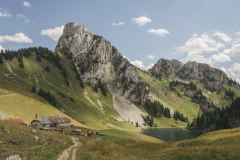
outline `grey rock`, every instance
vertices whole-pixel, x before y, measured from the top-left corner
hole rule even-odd
[[[133,102],[140,103],[146,99],[148,95],[148,85],[138,76],[136,67],[130,64],[128,60],[123,57],[114,46],[112,46],[110,42],[100,36],[95,35],[89,32],[84,26],[78,25],[74,23],[69,23],[65,25],[63,33],[59,40],[58,44],[56,47],[56,51],[63,50],[68,52],[72,55],[72,60],[82,79],[86,83],[95,83],[99,80],[107,84],[107,89],[118,95],[123,96]]]
[[[185,80],[195,80],[203,84],[204,88],[205,88],[210,91],[217,91],[221,90],[224,84],[226,84],[235,87],[239,87],[239,84],[228,77],[226,73],[223,72],[223,71],[212,67],[207,64],[202,63],[192,62],[191,61],[184,64],[177,60],[173,60],[161,59],[149,70],[153,75],[158,76],[175,76]]]
[[[39,142],[39,137],[38,136],[34,136],[33,141],[37,142],[38,140]]]
[[[7,160],[22,160],[22,158],[17,154],[13,155],[10,155],[10,156],[5,159]]]
[[[32,129],[31,131],[32,133],[37,134],[38,133],[36,129]]]

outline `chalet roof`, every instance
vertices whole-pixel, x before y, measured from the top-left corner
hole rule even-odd
[[[49,121],[52,123],[69,123],[72,121],[70,119],[65,116],[61,115],[56,115],[58,116],[49,116]]]
[[[70,123],[71,121],[69,118],[63,115],[56,115],[52,116],[42,116],[37,118],[37,119],[35,120],[40,121],[41,124],[46,124],[44,125],[49,124],[57,124],[66,123]]]
[[[39,120],[41,124],[51,124],[51,123],[48,116],[42,116],[36,119]]]

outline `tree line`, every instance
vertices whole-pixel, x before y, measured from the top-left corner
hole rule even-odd
[[[178,111],[175,110],[173,116],[174,119],[177,120],[184,122],[188,123],[186,122],[188,122],[188,118],[183,115],[183,114]]]
[[[188,128],[194,130],[198,130],[202,132],[207,132],[222,129],[226,129],[231,128],[240,127],[240,97],[238,97],[230,104],[231,105],[224,108],[215,107],[215,109],[208,112],[204,112],[196,117],[189,125],[188,123]]]
[[[163,117],[171,118],[171,116],[170,109],[163,106],[163,104],[162,104],[158,101],[154,100],[156,101],[152,101],[148,99],[145,102],[144,107],[145,109],[148,113],[149,114],[154,117],[160,117],[165,116]]]
[[[144,123],[145,126],[153,127],[156,126],[154,122],[153,116],[147,115],[146,116],[142,115],[142,116]],[[136,125],[138,128],[138,124],[137,126],[138,122]]]
[[[33,93],[37,93],[39,96],[43,98],[50,103],[50,104],[54,106],[58,106],[59,104],[55,96],[54,96],[49,92],[51,91],[45,90],[42,88],[40,88],[37,92],[37,89],[35,85],[33,85],[31,90]]]

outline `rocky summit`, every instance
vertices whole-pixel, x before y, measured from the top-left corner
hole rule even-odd
[[[135,103],[139,103],[144,102],[148,95],[148,85],[142,81],[142,79],[138,76],[136,67],[130,64],[128,60],[121,55],[115,47],[111,45],[111,43],[102,37],[93,34],[87,30],[84,26],[78,25],[74,23],[69,23],[65,25],[62,36],[60,38],[57,46],[55,51],[63,50],[69,53],[72,58],[72,60],[84,83],[97,83],[99,80],[106,84],[108,89],[113,92],[113,93],[124,97]]]
[[[187,80],[195,80],[203,84],[204,88],[205,88],[210,91],[218,91],[222,88],[224,84],[235,87],[239,88],[239,84],[228,77],[227,74],[220,70],[212,67],[207,64],[202,63],[192,62],[191,61],[184,64],[178,60],[172,59],[174,60],[160,59],[149,71],[154,75],[158,77],[165,76],[170,76],[174,77],[175,76],[182,79]]]

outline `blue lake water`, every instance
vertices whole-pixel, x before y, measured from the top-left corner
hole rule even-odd
[[[142,132],[143,134],[158,138],[159,139],[160,139],[167,142],[174,142],[182,140],[194,138],[198,136],[200,134],[195,132],[194,132],[180,128],[148,128],[149,129],[144,129]]]

